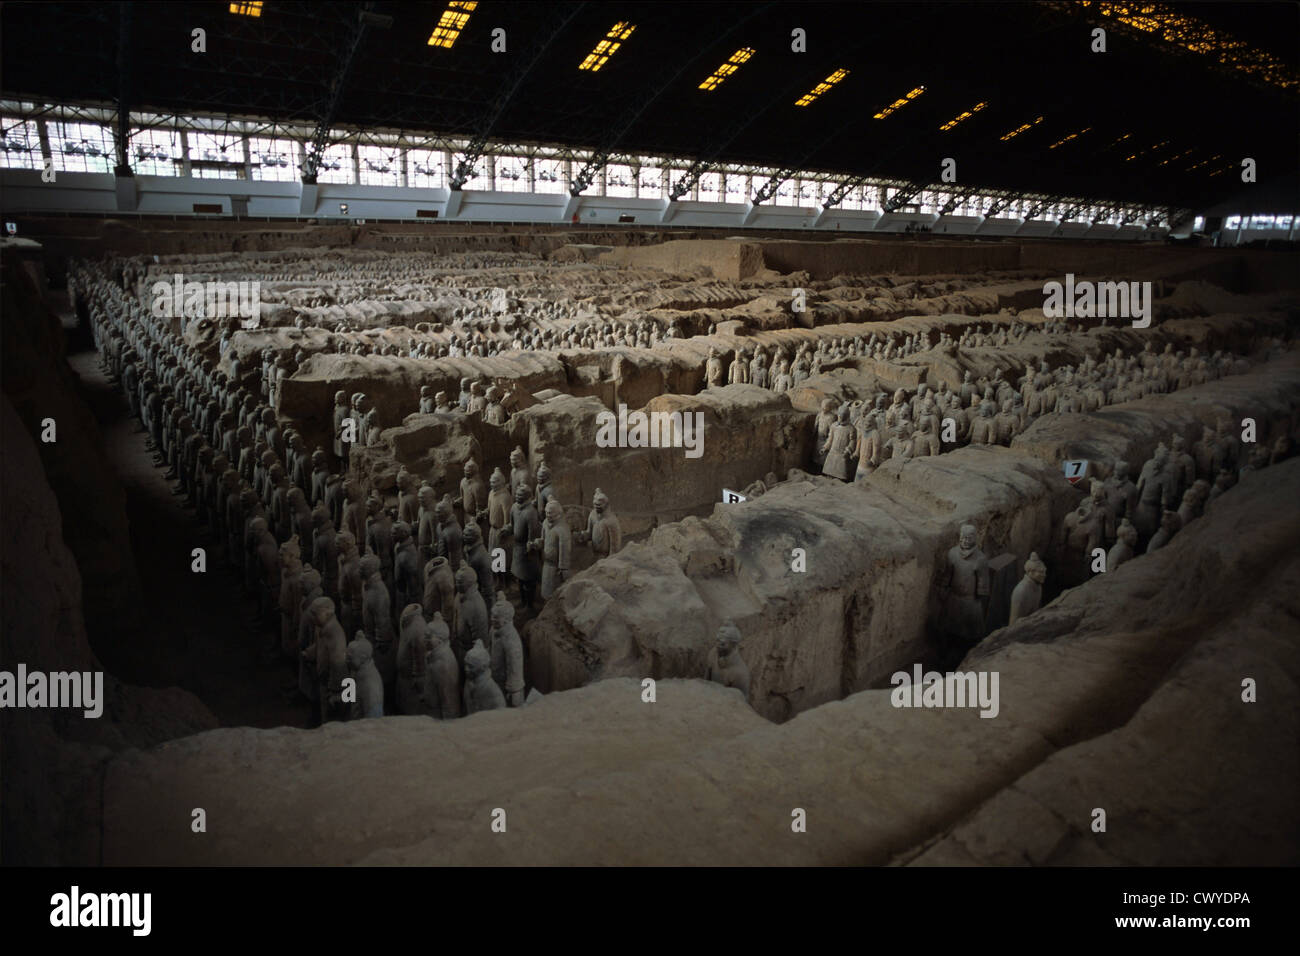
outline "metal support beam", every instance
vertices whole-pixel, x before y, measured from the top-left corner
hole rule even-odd
[[[1071,220],[1081,212],[1084,207],[1084,203],[1075,203],[1070,205],[1062,212],[1061,219],[1062,222]]]
[[[655,89],[653,93],[638,102],[636,108],[626,110],[626,119],[613,130],[601,147],[596,150],[571,183],[570,194],[576,196],[593,183],[597,171],[607,163],[625,136],[645,112],[689,69],[693,69],[696,63],[706,52],[714,50],[725,39],[774,5],[770,2],[760,5],[752,5],[746,15],[735,20],[727,30],[719,35],[704,31],[704,43],[697,50],[694,56],[683,59],[680,67]],[[695,187],[693,181],[684,192],[669,195],[676,200]],[[757,111],[752,111],[750,120]],[[697,183],[699,174],[694,177]]]
[[[571,196],[576,197],[591,186],[599,172],[605,165],[613,154],[613,149],[601,149],[593,154],[574,177],[571,181],[569,191]]]
[[[775,196],[781,185],[789,179],[797,170],[791,166],[779,170],[771,176],[768,180],[754,195],[751,200],[753,205],[757,206]]]
[[[474,169],[484,153],[488,141],[499,119],[513,99],[515,94],[545,52],[586,4],[578,3],[564,5],[557,9],[553,6],[547,8],[555,27],[547,33],[534,34],[537,38],[517,62],[519,66],[508,78],[488,108],[485,121],[464,150],[449,181],[449,189],[459,191],[474,176]]]
[[[962,192],[953,194],[949,198],[941,207],[939,211],[939,218],[949,215],[960,205],[964,203],[970,196],[974,190],[967,190]]]
[[[321,160],[329,142],[331,126],[352,68],[356,53],[371,23],[368,17],[374,6],[374,2],[367,2],[358,13],[357,21],[335,73],[325,103],[307,147],[302,168],[302,183],[315,185]]]
[[[884,213],[895,213],[903,206],[908,204],[921,192],[925,189],[926,183],[912,182],[898,188],[897,192],[886,200],[883,209]]]
[[[680,200],[694,189],[702,175],[712,167],[714,163],[702,160],[696,158],[683,176],[671,187],[669,198],[673,201]]]
[[[991,219],[999,213],[1021,198],[1018,194],[1009,194],[1001,197],[995,197],[993,201],[984,214],[985,219]]]
[[[1027,222],[1032,220],[1044,210],[1050,204],[1048,200],[1035,200],[1023,218]]]
[[[866,177],[852,177],[838,185],[825,199],[822,204],[824,211],[839,205],[851,190],[866,182]]]
[[[118,43],[117,47],[118,93],[113,129],[115,157],[115,176],[128,177],[133,175],[129,159],[129,141],[130,131],[129,116],[131,92],[130,85],[132,21],[134,11],[132,2],[123,2],[120,7]]]

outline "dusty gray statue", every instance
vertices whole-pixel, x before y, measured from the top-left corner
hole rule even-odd
[[[456,607],[455,574],[446,558],[436,556],[426,564],[424,570],[423,609],[426,617],[432,618],[435,612],[441,612],[454,634],[457,626]]]
[[[597,560],[618,552],[622,543],[621,525],[616,515],[610,510],[608,496],[598,487],[593,494],[593,509],[589,516],[586,530],[578,532],[575,538],[577,542],[589,544]]]
[[[342,391],[336,391],[333,419],[334,429],[333,447],[335,456],[341,461],[346,461],[350,448],[349,443],[343,441],[344,420],[350,416],[350,408],[346,392]]]
[[[509,478],[512,494],[517,494],[521,486],[531,489],[533,484],[533,476],[526,462],[526,458],[522,448],[517,446],[509,455],[511,470]]]
[[[423,557],[428,558],[433,557],[437,535],[436,492],[432,486],[426,483],[419,488],[417,493],[418,507],[418,518],[413,528],[419,548]]]
[[[395,593],[395,607],[403,608],[414,602],[421,602],[423,595],[423,585],[419,556],[412,538],[410,525],[403,521],[399,521],[394,525],[392,534],[394,545],[393,572]]]
[[[313,665],[301,653],[315,646],[315,625],[311,615],[311,605],[319,598],[325,596],[322,590],[322,578],[319,572],[309,566],[301,574],[301,601],[299,619],[298,646],[298,689],[303,696],[314,703],[318,700],[319,690]]]
[[[1024,566],[1024,576],[1013,590],[1010,603],[1009,623],[1013,623],[1019,619],[1033,613],[1041,607],[1042,589],[1046,574],[1046,567],[1035,551],[1031,553]]]
[[[518,582],[522,603],[526,609],[532,606],[536,587],[542,573],[537,551],[529,545],[542,537],[542,529],[529,486],[523,483],[515,491],[515,502],[510,511],[510,526],[513,544],[510,571]]]
[[[488,653],[480,640],[476,640],[465,656],[465,684],[463,694],[464,711],[467,716],[485,710],[505,708],[507,703],[501,690],[493,680],[490,671],[490,659]]]
[[[961,527],[959,541],[948,553],[943,582],[946,593],[944,627],[954,647],[968,647],[983,638],[990,590],[990,579],[987,558],[977,543],[977,532],[975,526],[967,524]]]
[[[397,714],[418,714],[426,712],[421,699],[424,688],[427,650],[425,643],[426,625],[420,603],[411,603],[404,606],[400,618],[400,627],[397,654],[397,669],[395,703]]]
[[[347,646],[346,659],[350,674],[355,682],[355,700],[349,703],[351,719],[357,719],[380,717],[384,716],[384,691],[382,679],[372,659],[372,645],[359,631],[357,637]]]
[[[509,707],[520,707],[524,701],[523,649],[521,639],[513,623],[514,609],[504,592],[499,592],[491,610],[492,632],[491,658],[492,676],[502,691]]]
[[[395,679],[395,637],[391,614],[391,597],[381,575],[381,568],[378,556],[368,553],[360,559],[360,570],[364,585],[362,612],[362,622],[365,635],[372,644],[374,660],[386,688],[393,688]]]
[[[333,601],[327,597],[320,597],[309,607],[315,630],[315,643],[303,652],[303,656],[314,668],[317,678],[321,722],[340,719],[344,714],[341,697],[343,679],[349,676],[346,658],[346,639],[342,628],[335,616]]]
[[[1148,537],[1155,534],[1160,525],[1162,510],[1173,503],[1169,494],[1170,475],[1167,469],[1168,450],[1162,442],[1157,447],[1152,457],[1143,467],[1136,486],[1138,502],[1130,517],[1141,537]]]
[[[461,501],[465,524],[480,520],[486,513],[488,506],[488,486],[479,473],[478,464],[471,458],[464,465],[464,476],[460,482]]]
[[[415,477],[404,468],[400,468],[396,480],[398,488],[398,520],[405,522],[413,529],[418,528],[419,518],[419,501],[415,491],[417,491]]]
[[[461,716],[461,701],[460,670],[449,641],[449,629],[441,614],[435,611],[425,631],[425,639],[428,647],[422,704],[433,717],[444,719],[452,719]]]
[[[506,478],[499,468],[493,470],[489,480],[488,507],[488,520],[489,532],[487,546],[489,553],[502,545],[502,536],[509,522],[510,509],[514,499],[512,491],[508,488]]]
[[[463,558],[463,542],[461,528],[453,513],[452,504],[450,496],[446,496],[438,502],[435,511],[437,522],[435,542],[435,554],[447,558],[453,570],[459,569]]]
[[[466,566],[462,566],[455,576],[458,612],[458,627],[453,649],[460,664],[464,664],[466,654],[475,642],[490,642],[490,626],[486,605],[477,588],[478,580],[473,570]]]
[[[1106,559],[1106,571],[1114,571],[1117,567],[1136,556],[1139,536],[1136,528],[1127,518],[1123,518],[1117,530],[1117,540],[1108,553]]]
[[[718,630],[715,647],[710,651],[707,668],[707,676],[709,680],[740,691],[748,703],[750,698],[750,671],[739,652],[741,634],[732,620],[728,619],[723,621]]]
[[[552,485],[552,476],[548,465],[543,461],[538,464],[536,472],[537,485],[535,495],[535,503],[539,514],[545,515],[547,505],[554,493]]]
[[[563,509],[559,501],[552,496],[546,507],[546,517],[542,527],[542,535],[539,542],[543,560],[540,591],[543,599],[549,599],[567,578],[570,567],[572,536],[564,517]]]
[[[830,427],[827,438],[823,447],[824,461],[822,468],[822,474],[846,481],[851,478],[852,457],[856,442],[855,431],[849,423],[850,408],[847,404],[838,409],[836,424]]]

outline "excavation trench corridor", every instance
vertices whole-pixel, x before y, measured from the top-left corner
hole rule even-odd
[[[309,726],[310,703],[296,694],[296,672],[268,657],[272,635],[267,624],[255,621],[257,603],[243,592],[237,573],[229,568],[214,534],[201,524],[156,463],[139,422],[132,417],[120,388],[110,380],[92,348],[68,355],[68,361],[81,380],[81,397],[96,416],[107,455],[125,490],[133,559],[138,570],[143,598],[142,627],[131,632],[117,629],[109,622],[88,622],[90,643],[108,671],[128,683],[152,687],[178,686],[198,696],[225,726]],[[203,574],[192,571],[193,548],[205,548],[208,568]]]

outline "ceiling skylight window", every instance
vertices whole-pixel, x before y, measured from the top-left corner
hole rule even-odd
[[[631,35],[636,28],[635,24],[619,21],[607,33],[604,39],[599,42],[591,53],[579,64],[579,69],[594,72],[599,71],[621,46]]]
[[[809,105],[819,97],[841,81],[849,72],[845,69],[838,69],[809,92],[796,101],[795,105],[802,107]]]
[[[470,14],[477,6],[476,0],[452,0],[441,14],[439,21],[428,41],[427,45],[451,48],[468,22]]]
[[[707,78],[699,85],[699,89],[707,91],[715,89],[742,65],[750,59],[755,51],[751,48],[742,48],[734,53],[725,63],[720,66]]]
[[[878,113],[874,114],[874,119],[883,119],[904,106],[922,94],[926,88],[925,86],[918,86],[911,90],[904,96],[898,99]]]

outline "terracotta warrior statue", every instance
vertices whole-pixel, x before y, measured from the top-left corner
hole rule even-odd
[[[476,642],[490,641],[490,624],[486,605],[477,588],[477,578],[473,570],[466,566],[462,566],[455,576],[458,611],[458,628],[453,648],[458,660],[462,665],[471,646]]]
[[[941,582],[946,593],[944,627],[955,647],[969,647],[983,638],[990,590],[990,579],[987,558],[977,544],[977,532],[974,525],[962,525],[958,544],[948,552],[946,569]]]
[[[437,556],[446,557],[454,571],[460,567],[463,557],[463,541],[461,528],[454,515],[450,496],[445,496],[438,503],[435,509],[437,522],[434,552]]]
[[[364,590],[364,579],[361,572],[360,557],[355,538],[348,532],[340,532],[337,536],[338,569],[339,611],[340,623],[346,632],[349,627],[354,633],[361,619]]]
[[[420,603],[412,603],[404,606],[399,621],[400,626],[396,660],[397,671],[395,700],[397,713],[412,715],[427,712],[421,698],[424,690],[427,653],[425,638],[427,628]]]
[[[425,559],[434,556],[437,534],[437,520],[436,493],[432,486],[426,483],[418,489],[418,498],[419,506],[417,523],[414,527],[417,539],[417,545]]]
[[[520,486],[526,486],[531,490],[533,482],[533,476],[527,464],[523,449],[517,446],[510,454],[511,473],[509,477],[512,494],[517,494]]]
[[[1163,509],[1173,503],[1169,493],[1171,476],[1166,467],[1168,459],[1168,450],[1162,442],[1157,447],[1152,458],[1144,465],[1136,486],[1138,501],[1132,520],[1141,537],[1148,538],[1158,530]]]
[[[393,588],[393,520],[384,508],[381,499],[373,492],[366,503],[367,514],[366,525],[366,543],[368,551],[378,556],[383,580],[390,593]]]
[[[301,576],[303,565],[300,559],[299,541],[296,534],[279,547],[280,564],[280,579],[279,604],[281,627],[280,652],[287,660],[296,657],[298,636],[297,629],[298,622],[297,617],[301,600]]]
[[[393,560],[393,575],[395,604],[396,608],[403,608],[412,603],[421,603],[423,596],[423,580],[421,571],[419,554],[412,539],[410,526],[405,521],[400,521],[393,525],[392,539],[394,543]]]
[[[845,481],[850,479],[850,469],[853,465],[852,455],[856,444],[854,429],[849,423],[850,409],[848,405],[844,405],[838,411],[836,424],[830,428],[826,441],[822,449],[825,455],[822,470],[823,474]]]
[[[715,387],[723,385],[723,363],[718,348],[711,346],[709,350],[708,359],[706,365],[706,377],[707,387]]]
[[[621,548],[622,538],[621,526],[617,517],[609,507],[609,499],[601,489],[597,488],[593,495],[593,509],[589,516],[586,530],[577,532],[574,539],[581,544],[589,544],[597,560],[615,553]]]
[[[314,667],[318,682],[318,696],[322,722],[341,719],[344,714],[344,706],[341,700],[343,679],[349,676],[346,659],[346,640],[343,630],[335,616],[333,601],[327,597],[320,597],[311,605],[309,611],[315,626],[315,643],[302,654]]]
[[[1090,507],[1088,513],[1079,520],[1077,531],[1083,539],[1083,550],[1086,555],[1091,555],[1094,550],[1105,546],[1115,538],[1115,521],[1103,482],[1095,478],[1090,480]]]
[[[489,556],[498,548],[505,548],[504,538],[509,537],[510,512],[514,497],[507,486],[505,475],[497,467],[489,479],[488,508],[488,521],[489,531],[487,545]],[[498,588],[504,587],[506,572],[496,572],[496,584]]]
[[[352,535],[359,549],[366,544],[365,507],[362,497],[362,488],[360,482],[354,479],[345,479],[344,486],[345,503],[343,509],[343,522],[342,529]]]
[[[464,550],[464,564],[473,570],[477,578],[479,591],[486,603],[493,599],[495,593],[493,573],[491,569],[491,560],[482,543],[481,533],[477,524],[471,522],[466,524],[462,534],[462,539]]]
[[[1136,508],[1138,498],[1136,486],[1128,477],[1128,463],[1119,459],[1115,462],[1113,474],[1104,481],[1110,514],[1117,521],[1124,518],[1131,518]]]
[[[344,422],[350,415],[351,409],[346,391],[338,390],[335,394],[334,399],[335,403],[333,417],[333,448],[336,458],[345,463],[348,459],[350,445],[342,440],[343,436]],[[353,429],[359,428],[359,423],[354,423]]]
[[[572,537],[559,501],[552,497],[547,504],[541,537],[537,542],[542,554],[541,595],[543,599],[549,599],[568,576],[570,566]]]
[[[428,647],[422,705],[434,718],[451,719],[461,716],[461,704],[460,669],[449,642],[449,629],[441,614],[435,611],[425,630],[425,639]]]
[[[372,660],[372,645],[359,631],[357,636],[346,648],[346,662],[356,687],[356,699],[348,705],[351,719],[379,718],[384,716],[384,687],[380,674]]]
[[[542,537],[542,529],[529,486],[525,483],[518,486],[515,492],[515,504],[511,507],[510,517],[513,546],[511,572],[519,584],[521,600],[525,608],[530,608],[533,603],[534,592],[541,575],[540,561],[537,551],[529,545]]]
[[[478,464],[471,458],[465,464],[463,477],[460,483],[461,503],[465,523],[480,521],[487,515],[489,488],[479,473]]]
[[[423,609],[425,617],[431,619],[439,613],[446,621],[452,633],[456,633],[458,627],[455,574],[446,558],[442,557],[434,557],[424,567]]]
[[[397,473],[398,499],[398,520],[407,523],[412,531],[418,530],[419,520],[419,501],[416,493],[417,489],[414,475],[402,467]]]
[[[1041,606],[1042,588],[1046,574],[1046,566],[1039,558],[1036,552],[1032,552],[1024,566],[1024,576],[1013,590],[1010,603],[1009,623],[1013,623],[1020,618],[1031,614]]]
[[[375,662],[382,676],[386,688],[392,688],[395,680],[395,636],[391,614],[391,597],[382,577],[379,557],[368,553],[360,559],[360,572],[364,582],[364,591],[362,609],[362,624],[365,635],[372,643]]]
[[[1106,568],[1109,573],[1136,555],[1138,544],[1138,533],[1136,527],[1126,518],[1121,520],[1117,532],[1117,540],[1108,553],[1106,559]]]
[[[514,608],[503,592],[499,592],[491,610],[492,639],[491,654],[491,668],[493,678],[502,691],[509,707],[520,707],[524,701],[523,649],[521,639],[513,623]]]
[[[826,457],[826,450],[829,445],[830,431],[837,421],[835,399],[827,397],[822,400],[820,412],[816,415],[815,422],[814,463],[819,469],[823,464]]]
[[[475,640],[473,646],[466,652],[464,660],[465,676],[465,684],[463,694],[464,711],[467,716],[485,710],[505,708],[507,703],[501,690],[493,680],[490,671],[490,657],[481,640]]]
[[[545,516],[547,505],[554,493],[551,471],[545,461],[540,461],[535,473],[536,479],[535,504],[539,514]]]

